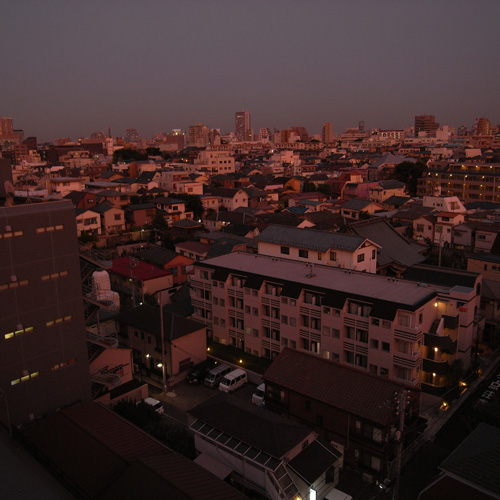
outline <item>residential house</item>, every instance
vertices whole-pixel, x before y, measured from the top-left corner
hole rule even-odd
[[[373,214],[378,211],[383,211],[384,207],[380,204],[373,202],[369,200],[355,199],[349,200],[341,206],[341,216],[348,218],[358,220],[362,218],[362,213],[369,215]]]
[[[452,238],[453,234],[453,227],[463,223],[465,218],[463,213],[453,212],[439,212],[435,214],[436,220],[434,227],[434,238],[433,243],[437,246],[442,246],[451,247],[453,242]]]
[[[313,266],[317,264],[375,273],[377,269],[377,251],[380,247],[369,240],[360,236],[338,233],[325,232],[312,229],[303,229],[284,226],[269,225],[255,238],[258,243],[258,254],[306,262],[311,265],[311,273],[314,273]]]
[[[386,379],[368,374],[356,369],[293,349],[285,348],[273,362],[263,376],[266,388],[266,408],[304,423],[312,428],[342,453],[344,464],[362,473],[363,480],[371,482],[381,481],[393,475],[392,464],[398,442],[394,439],[394,428],[398,426],[398,419],[395,409],[398,404],[399,395],[405,389],[402,385]],[[411,397],[405,424],[410,425],[415,422],[419,406],[419,391],[410,391]]]
[[[125,214],[122,209],[116,208],[108,203],[104,202],[94,206],[89,210],[98,214],[101,220],[101,233],[107,235],[118,234],[125,230]]]
[[[194,461],[210,470],[215,471],[230,482],[239,484],[261,496],[272,500],[299,498],[325,498],[337,485],[341,453],[309,428],[257,407],[251,407],[226,394],[219,395],[191,409],[188,414],[188,425],[195,438],[195,447],[201,453]]]
[[[220,207],[223,207],[229,211],[233,211],[239,207],[249,207],[249,197],[247,193],[241,189],[229,188],[213,188],[210,194],[219,198]]]
[[[399,181],[390,179],[392,180],[382,180],[378,181],[376,185],[369,187],[369,199],[378,203],[383,204],[385,200],[386,200],[392,196],[399,196],[404,197],[406,188],[405,184]]]
[[[86,191],[73,191],[62,197],[65,199],[69,199],[73,204],[77,208],[84,209],[88,209],[96,205],[98,201],[95,193],[91,193]]]
[[[377,258],[377,273],[382,275],[401,276],[402,272],[408,267],[423,262],[426,258],[422,255],[427,249],[427,247],[418,243],[409,240],[396,231],[394,227],[384,218],[374,218],[353,223],[348,226],[348,232],[367,238],[379,246]]]
[[[439,498],[444,500],[462,498],[481,500],[494,500],[500,498],[500,483],[497,472],[500,467],[498,451],[500,447],[500,429],[484,423],[480,423],[464,440],[455,450],[451,452],[439,467],[441,473],[436,480],[419,493],[418,500],[432,500]]]
[[[101,224],[101,219],[99,215],[95,212],[89,209],[88,210],[77,208],[75,210],[76,217],[77,235],[80,236],[84,233],[95,235],[99,235],[102,233]]]
[[[121,295],[130,296],[134,305],[137,302],[144,302],[145,295],[152,295],[162,290],[167,290],[173,287],[174,283],[173,277],[173,273],[165,270],[153,265],[131,257],[126,256],[117,258],[112,260],[112,265],[109,271],[112,285],[112,289],[120,293]]]
[[[181,200],[169,197],[157,197],[153,201],[158,209],[164,211],[164,217],[168,224],[170,225],[172,222],[184,219],[193,219],[193,212],[186,212],[185,203],[183,200]]]
[[[130,197],[128,194],[110,189],[97,192],[97,197],[98,195],[99,202],[107,202],[117,208],[124,209],[128,205],[130,201]]]
[[[77,177],[55,177],[50,179],[50,192],[59,196],[64,197],[73,191],[80,191],[82,187],[83,182],[81,178]]]
[[[183,284],[187,279],[187,271],[193,264],[194,260],[190,258],[178,253],[160,246],[154,246],[143,251],[142,251],[135,255],[142,260],[149,262],[163,269],[172,273],[174,284]]]
[[[149,203],[135,204],[129,204],[125,209],[125,216],[128,227],[129,226],[141,227],[145,225],[151,225],[154,219],[157,212],[157,208],[154,202],[147,202]]]
[[[161,380],[163,364],[162,345],[164,346],[166,375],[175,379],[168,382],[173,386],[183,380],[191,368],[206,359],[206,328],[204,324],[173,313],[164,308],[161,315],[159,307],[155,307],[148,304],[143,304],[139,306],[122,312],[117,319],[120,326],[120,333],[123,343],[134,351],[134,363],[138,364],[149,374],[154,376],[157,380]],[[164,336],[162,341],[162,327]]]
[[[500,231],[500,224],[492,222],[478,221],[467,221],[453,227],[453,243],[455,248],[475,252],[490,252]]]

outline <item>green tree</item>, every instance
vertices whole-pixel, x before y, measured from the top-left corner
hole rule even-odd
[[[114,151],[113,156],[113,163],[124,162],[129,163],[127,162],[147,160],[147,155],[139,152],[137,150],[128,148],[122,148]]]
[[[313,182],[307,181],[303,183],[302,192],[306,193],[307,192],[315,192],[316,190],[316,184]]]
[[[422,176],[426,169],[426,164],[421,161],[413,162],[408,161],[404,161],[396,166],[394,173],[394,178],[406,184],[409,196],[416,196],[418,180]]]
[[[194,219],[201,219],[204,211],[203,205],[201,200],[198,195],[193,195],[185,193],[175,193],[173,196],[177,199],[179,199],[185,202],[186,211],[193,212]]]

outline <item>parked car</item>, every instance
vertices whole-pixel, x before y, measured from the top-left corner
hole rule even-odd
[[[209,372],[214,366],[214,360],[207,359],[193,368],[189,373],[186,378],[187,382],[191,384],[202,384],[206,376]]]
[[[221,364],[211,369],[205,378],[204,383],[207,386],[211,388],[215,388],[219,386],[219,384],[223,377],[231,371],[231,367],[225,364]]]
[[[150,397],[144,399],[144,404],[151,406],[156,412],[162,415],[164,414],[164,409],[162,403],[158,400],[154,398]]]
[[[242,386],[247,385],[247,374],[244,370],[240,369],[235,369],[223,377],[219,385],[219,390],[225,392],[232,392]]]
[[[266,384],[262,383],[256,389],[252,396],[252,403],[253,403],[259,406],[264,406],[265,404],[265,385]]]

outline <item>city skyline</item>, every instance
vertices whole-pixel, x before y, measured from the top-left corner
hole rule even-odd
[[[3,9],[4,25],[0,40],[4,48],[0,56],[3,72],[0,115],[14,118],[14,126],[47,142],[66,135],[74,139],[111,128],[113,135],[123,135],[126,128],[135,128],[144,137],[201,122],[224,133],[234,130],[234,113],[245,108],[252,114],[252,129],[303,126],[311,133],[320,133],[323,122],[331,122],[337,134],[363,120],[368,128],[400,129],[411,126],[415,115],[432,114],[440,124],[472,126],[476,118],[487,116],[495,125],[500,122],[500,105],[496,97],[499,55],[494,43],[478,44],[477,40],[494,40],[500,4],[486,1],[479,6],[463,1],[454,2],[451,10],[447,4],[426,3],[408,6],[391,0],[375,4],[364,0],[346,4],[284,2],[266,3],[174,1],[165,5],[157,1],[96,4],[74,4],[53,0],[44,4],[10,3]]]

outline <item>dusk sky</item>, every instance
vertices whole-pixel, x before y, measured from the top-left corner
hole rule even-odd
[[[153,0],[55,1],[17,0],[2,2],[0,44],[0,115],[14,118],[14,128],[24,128],[26,136],[35,135],[42,141],[68,136],[74,139],[111,128],[113,136],[124,135],[125,128],[136,128],[143,137],[201,122],[224,133],[234,129],[234,112],[245,108],[252,113],[252,128],[268,127],[281,129],[299,125],[306,126],[311,134],[320,132],[323,121],[331,121],[337,134],[364,119],[366,127],[401,128],[413,125],[415,114],[434,114],[440,124],[472,126],[476,117],[487,116],[495,125],[500,123],[500,57],[498,29],[500,1],[440,0],[401,1],[385,0],[317,1],[275,0]]]

